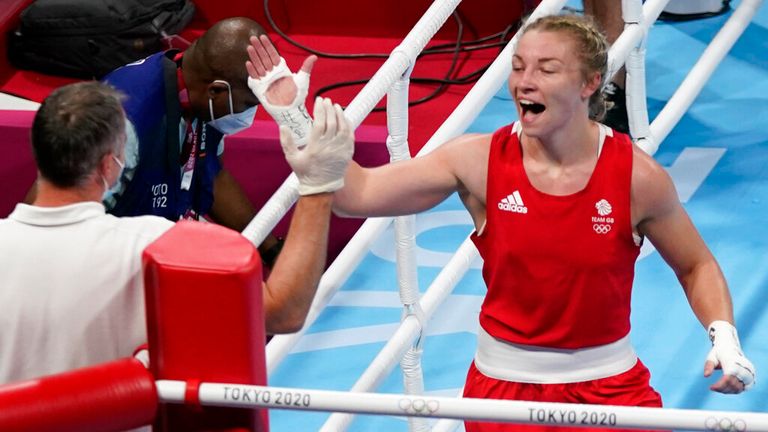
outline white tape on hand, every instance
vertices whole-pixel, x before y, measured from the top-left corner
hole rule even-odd
[[[264,108],[279,125],[287,127],[291,133],[297,146],[301,147],[306,144],[312,124],[312,120],[305,107],[305,101],[308,91],[310,74],[301,70],[294,74],[288,68],[284,58],[280,57],[280,63],[274,67],[263,77],[258,78],[248,77],[248,86],[259,100]],[[269,102],[267,92],[274,83],[281,79],[291,76],[296,86],[296,97],[287,105],[275,105]]]
[[[731,324],[725,321],[713,321],[708,327],[708,334],[713,346],[707,357],[707,361],[714,363],[715,367],[720,367],[725,375],[730,375],[735,377],[741,381],[744,385],[746,390],[750,388],[754,385],[756,377],[756,373],[754,365],[746,358],[741,349],[739,340],[736,328]]]

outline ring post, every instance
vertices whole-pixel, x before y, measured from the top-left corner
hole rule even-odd
[[[154,430],[166,432],[191,431],[268,432],[268,420],[266,411],[200,406],[197,391],[200,381],[218,381],[266,385],[266,375],[264,351],[265,335],[262,302],[262,285],[261,260],[254,246],[237,232],[212,224],[182,221],[149,246],[143,256],[146,295],[150,369],[156,378],[186,381],[185,405],[160,404]]]

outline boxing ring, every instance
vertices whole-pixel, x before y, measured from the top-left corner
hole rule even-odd
[[[276,337],[266,348],[271,385],[330,389],[404,394],[407,389],[397,365],[419,335],[419,318],[408,313],[399,326],[398,274],[413,271],[399,268],[395,257],[412,252],[398,252],[393,243],[395,229],[391,218],[370,219],[325,275],[309,318],[315,322],[300,334]],[[707,37],[697,34],[701,41],[687,56],[685,66],[678,51],[669,47],[680,38],[671,25],[650,30],[650,39],[635,50],[649,23],[653,23],[667,2],[649,0],[635,18],[641,13],[643,25],[629,25],[609,54],[612,73],[628,58],[629,78],[630,107],[634,108],[633,134],[646,152],[656,153],[660,142],[666,141],[657,158],[667,166],[677,184],[681,199],[691,209],[703,205],[691,200],[729,151],[719,139],[717,145],[708,144],[697,130],[693,141],[672,131],[760,6],[760,2],[740,2],[730,17],[710,21]],[[477,314],[484,288],[474,247],[465,240],[473,226],[455,196],[433,210],[416,218],[418,283],[422,290],[421,305],[425,316],[435,314],[426,326],[427,336],[423,361],[425,386],[430,396],[460,396],[465,370],[472,358]],[[693,388],[671,401],[663,383],[653,383],[665,397],[666,406],[719,409],[748,410],[747,396],[730,399],[708,394],[699,371],[708,348],[700,329],[679,292],[678,283],[651,248],[645,247],[637,270],[632,334],[635,345],[652,353],[640,353],[655,378],[658,370],[669,370],[670,352],[683,353],[666,345],[675,343],[700,356],[685,355],[689,362],[682,367],[696,369],[685,378]],[[509,50],[499,59],[423,149],[425,153],[466,129],[471,132],[489,132],[512,120],[508,115],[515,112],[503,83],[509,72]],[[311,430],[381,430],[406,430],[402,420],[361,416],[355,420],[348,414],[301,414],[302,424],[296,412],[272,411],[273,427],[300,423]],[[666,341],[656,332],[681,326],[664,318],[658,323],[648,323],[660,296],[668,297],[677,294],[673,307],[686,332]],[[689,76],[673,76],[665,69],[648,71],[648,86],[643,79],[643,49],[658,53],[656,64],[666,65],[661,56],[675,57],[672,63]],[[472,124],[477,109],[491,101],[485,111],[491,119],[480,118]],[[433,430],[451,430],[458,422],[438,422]],[[542,2],[548,13],[567,2]],[[727,272],[738,305],[740,287]],[[752,402],[752,410],[765,410],[756,397]],[[347,111],[348,118],[355,120],[355,101]],[[758,340],[756,325],[745,337]],[[681,381],[681,373],[671,370],[672,380]],[[659,294],[657,285],[676,289]],[[648,110],[656,113],[651,124],[647,123]],[[718,244],[717,233],[705,238]],[[655,350],[666,351],[669,357],[659,357]],[[646,86],[650,107],[644,107]],[[658,102],[669,100],[662,110]],[[721,262],[725,258],[712,247]],[[653,32],[663,32],[655,41]],[[456,355],[457,346],[466,352]],[[636,7],[640,2],[624,2]]]
[[[466,238],[474,228],[457,197],[453,196],[429,212],[408,218],[369,218],[324,275],[304,329],[295,335],[275,336],[266,347],[266,367],[271,387],[195,383],[195,404],[270,408],[271,431],[313,430],[334,431],[461,430],[460,418],[611,427],[638,427],[685,430],[768,430],[767,392],[760,378],[754,390],[736,397],[710,393],[700,371],[709,346],[706,336],[690,310],[675,278],[652,247],[644,246],[636,268],[631,337],[639,356],[652,372],[652,383],[663,396],[667,410],[457,399],[475,349],[476,319],[485,290],[476,249]],[[670,171],[682,201],[719,261],[730,284],[743,348],[760,371],[768,362],[768,315],[761,310],[767,302],[768,262],[768,229],[761,219],[768,211],[768,141],[761,120],[768,118],[768,60],[753,53],[768,50],[768,12],[759,9],[762,1],[735,1],[732,14],[685,24],[650,26],[665,6],[666,0],[624,1],[626,29],[608,56],[612,73],[627,61],[631,128],[638,143]],[[407,77],[411,61],[460,1],[437,1],[345,112],[356,127],[387,91],[392,160],[407,158]],[[422,155],[463,132],[489,132],[513,120],[515,111],[504,84],[510,70],[513,41],[423,149]],[[292,175],[242,234],[258,244],[296,200],[296,179]],[[178,403],[191,400],[189,383],[161,380],[156,383],[159,402]],[[580,2],[544,1],[534,14],[552,14],[566,5],[578,7]],[[743,32],[747,40],[731,49]]]

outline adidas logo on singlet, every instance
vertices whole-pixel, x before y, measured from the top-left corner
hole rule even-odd
[[[498,209],[511,212],[525,214],[529,211],[524,204],[519,191],[516,190],[511,194],[504,198],[498,203]]]

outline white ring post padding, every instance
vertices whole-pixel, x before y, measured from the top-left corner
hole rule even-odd
[[[454,432],[463,424],[463,420],[451,419],[440,419],[432,426],[431,432]]]
[[[396,264],[400,299],[404,306],[403,317],[415,313],[420,325],[420,335],[415,343],[404,355],[400,363],[403,376],[404,392],[410,395],[422,395],[424,390],[423,375],[421,364],[422,353],[421,344],[425,323],[420,320],[422,314],[418,302],[419,298],[418,277],[415,247],[415,215],[395,217]],[[411,159],[408,143],[409,86],[411,67],[393,85],[387,94],[387,122],[389,133],[386,143],[392,162]],[[424,418],[408,418],[409,430],[413,432],[429,432],[429,426]]]
[[[628,25],[617,39],[612,45],[609,51],[608,62],[608,79],[612,78],[621,67],[625,64],[630,51],[636,47],[645,36],[651,25],[656,21],[666,5],[671,0],[648,0],[643,5],[643,15],[639,25]]]
[[[625,64],[626,76],[626,102],[629,130],[635,139],[647,139],[650,135],[646,90],[645,71],[645,61],[647,32],[637,45],[630,52]],[[639,25],[642,20],[642,0],[622,0],[622,15],[626,26]]]
[[[417,303],[419,295],[416,257],[415,250],[415,215],[406,215],[395,217],[396,255],[397,277],[401,301],[405,306]],[[394,162],[407,160],[411,158],[407,138],[408,134],[409,94],[409,69],[400,79],[393,84],[387,96],[387,122],[389,133],[386,143],[390,154],[390,160]]]
[[[387,95],[387,123],[388,135],[386,143],[390,156],[390,162],[411,159],[408,143],[409,105],[409,87],[410,81],[409,76],[411,68],[402,77],[393,84]]]
[[[335,292],[340,288],[363,257],[373,242],[392,221],[392,217],[369,218],[361,227],[326,272],[321,281],[302,330],[296,333],[276,336],[267,344],[266,351],[268,375],[274,371],[318,316]],[[511,57],[514,43],[517,39],[516,35],[462,101],[421,150],[418,155],[425,154],[454,137],[464,132],[470,124],[507,79],[511,70]],[[531,15],[531,19],[559,12],[568,0],[543,0]]]
[[[423,370],[421,362],[423,351],[418,342],[406,351],[400,362],[401,368],[403,373],[404,393],[413,397],[423,396],[424,392]],[[430,432],[429,424],[426,419],[418,417],[408,417],[409,431],[414,432]],[[423,332],[423,326],[420,331]],[[422,337],[417,340],[423,340]]]
[[[642,18],[642,0],[621,0],[622,2],[621,8],[622,14],[622,18],[625,24],[639,23]]]
[[[386,92],[412,65],[416,57],[422,50],[451,14],[461,0],[435,0],[399,46],[395,49],[382,66],[349,105],[345,111],[345,117],[350,121],[353,130],[357,128],[376,105]],[[293,172],[260,210],[244,230],[243,235],[256,245],[259,245],[298,198],[297,187],[298,183]]]
[[[627,59],[626,66],[626,95],[627,99],[626,103],[627,109],[629,128],[632,136],[636,139],[650,138],[650,129],[647,105],[646,85],[645,74],[645,60],[646,50],[644,38],[640,45],[631,51]]]
[[[665,430],[734,431],[768,432],[768,414],[746,412],[697,410],[535,402],[488,399],[433,397],[414,397],[398,394],[356,393],[320,390],[213,383],[202,383],[199,387],[199,404],[204,405],[249,408],[263,408],[347,412],[386,415],[466,419],[478,421],[486,421],[625,429],[632,428]],[[168,397],[173,392],[163,390],[170,383],[161,380],[156,382],[161,403],[183,403],[184,397]]]
[[[409,315],[400,324],[396,331],[351,389],[352,393],[369,391],[378,387],[397,362],[401,359],[420,331],[420,325],[415,316]],[[427,322],[444,301],[464,275],[478,255],[477,249],[471,239],[467,238],[438,275],[422,297],[421,306]],[[320,430],[336,432],[346,430],[354,417],[349,414],[332,414]]]
[[[396,266],[397,277],[399,288],[400,299],[404,306],[417,304],[419,299],[419,291],[416,252],[416,224],[415,215],[407,215],[395,217]]]
[[[750,23],[755,14],[762,4],[763,0],[743,0],[706,48],[697,62],[692,68],[674,94],[654,120],[650,127],[653,147],[643,149],[650,154],[654,154],[660,143],[664,140],[691,105],[711,76],[714,71]]]

